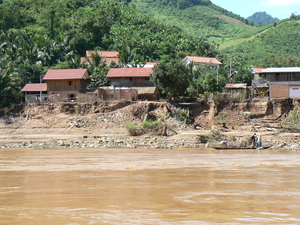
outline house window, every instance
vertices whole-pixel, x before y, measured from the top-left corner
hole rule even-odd
[[[70,81],[68,82],[70,87],[71,85],[72,87],[72,83],[74,82]]]
[[[132,77],[129,77],[129,80],[132,81]]]
[[[149,81],[149,78],[145,78],[146,81]]]

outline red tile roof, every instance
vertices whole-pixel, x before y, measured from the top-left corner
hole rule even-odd
[[[99,56],[103,57],[114,58],[118,58],[118,56],[119,52],[117,51],[98,51]],[[96,51],[88,51],[90,50],[86,51],[86,55],[87,57],[91,57],[93,55],[91,54],[96,54]]]
[[[190,56],[186,56],[183,60],[184,62],[187,58],[188,59],[196,63],[209,63],[217,65],[221,65],[222,63],[215,58],[206,57]]]
[[[48,70],[46,74],[43,79],[44,80],[61,80],[80,79],[86,79],[88,78],[87,69],[51,69],[53,70]]]
[[[22,92],[38,92],[42,90],[43,92],[46,91],[47,91],[47,83],[29,83],[31,84],[26,84],[22,90]]]
[[[110,57],[105,57],[105,61],[104,64],[106,65],[110,63],[112,61],[114,61],[118,66],[119,64],[119,60],[118,58]],[[81,57],[80,60],[80,64],[82,64],[89,59],[90,60],[92,60],[92,57]]]
[[[108,78],[115,77],[149,77],[152,72],[153,74],[153,72],[152,68],[111,68],[108,73],[107,76]]]
[[[103,58],[105,58],[105,64],[109,64],[112,60],[113,61],[118,65],[119,65],[119,61],[118,56],[119,52],[117,51],[98,51],[99,56]],[[81,57],[81,64],[85,62],[88,59],[92,60],[92,55],[97,53],[95,52],[97,51],[91,51],[87,50],[86,53],[86,57]]]
[[[262,70],[267,68],[257,68],[253,67],[255,68],[251,68],[258,73],[262,73]]]

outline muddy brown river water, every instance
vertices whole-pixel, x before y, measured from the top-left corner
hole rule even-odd
[[[195,224],[300,224],[300,154],[293,153],[282,153],[256,150],[238,151],[218,151],[195,149],[160,149],[156,150],[144,149],[61,149],[57,150],[27,149],[0,149],[0,225],[74,225],[97,224]]]

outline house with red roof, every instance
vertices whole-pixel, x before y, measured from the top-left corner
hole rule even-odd
[[[151,67],[149,68],[111,68],[108,73],[106,77],[110,79],[112,84],[113,89],[125,89],[123,88],[139,90],[138,91],[138,99],[141,100],[147,100],[151,101],[153,100],[157,100],[160,98],[158,89],[150,79],[150,75],[153,73],[153,69]]]
[[[119,61],[118,57],[119,53],[118,51],[96,51],[98,52],[94,51],[87,50],[86,53],[86,57],[81,57],[80,61],[81,63],[82,64],[89,60],[92,60],[92,55],[98,53],[98,54],[101,58],[102,61],[103,59],[104,64],[108,65],[109,64],[112,62],[113,62],[117,65],[119,65]]]
[[[48,96],[49,96],[47,92],[47,83],[28,83],[30,84],[26,84],[21,91],[23,92],[25,99],[25,103],[37,103],[44,102],[48,101]]]
[[[206,57],[192,56],[186,56],[182,61],[184,64],[188,65],[193,62],[196,67],[196,65],[205,64],[210,64],[217,68],[219,68],[220,64],[221,65],[223,64],[215,58]]]
[[[49,98],[56,99],[59,101],[76,101],[80,93],[86,93],[86,88],[89,77],[88,74],[87,69],[49,69],[43,78],[43,79],[47,84],[47,91],[49,95]]]

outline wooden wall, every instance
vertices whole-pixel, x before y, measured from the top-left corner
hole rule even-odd
[[[86,85],[87,81],[85,80],[47,80],[47,85],[48,93],[60,91],[73,91],[82,92],[86,92]]]

